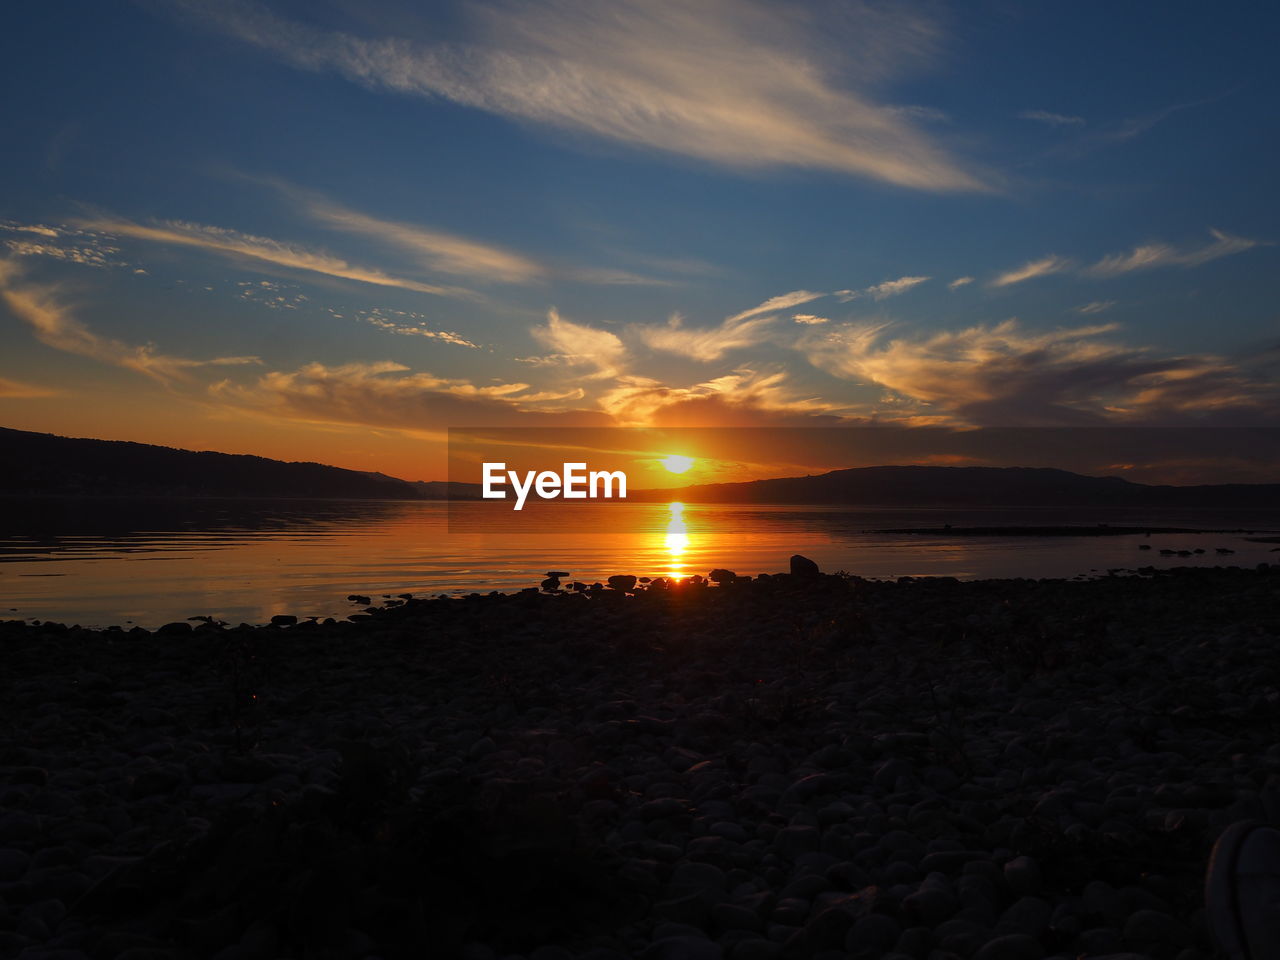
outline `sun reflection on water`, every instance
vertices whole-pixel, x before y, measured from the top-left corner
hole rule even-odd
[[[678,578],[686,575],[684,569],[684,556],[690,544],[690,540],[684,514],[684,503],[675,500],[668,505],[670,515],[665,532],[665,545],[668,558],[669,576]]]

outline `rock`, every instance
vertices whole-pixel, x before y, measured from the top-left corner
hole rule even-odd
[[[1013,904],[1001,917],[995,928],[998,933],[1022,934],[1039,939],[1048,927],[1053,908],[1046,901],[1033,897],[1023,897]]]
[[[663,819],[680,815],[686,813],[687,809],[686,803],[682,799],[673,797],[665,797],[649,801],[641,805],[638,812],[641,818],[646,821]]]
[[[1189,930],[1176,918],[1152,909],[1141,909],[1130,915],[1124,925],[1122,934],[1125,945],[1132,948],[1145,949],[1154,947],[1177,948],[1187,945],[1191,939]]]
[[[190,623],[178,621],[167,623],[158,628],[156,634],[162,636],[177,636],[190,634],[192,630]]]
[[[880,913],[871,913],[856,920],[848,932],[844,944],[846,952],[853,955],[878,956],[887,952],[897,941],[901,933],[898,923],[890,916]]]
[[[1011,859],[1004,867],[1004,878],[1011,892],[1015,897],[1032,896],[1039,894],[1043,887],[1043,881],[1040,867],[1034,859],[1028,856],[1021,856]]]
[[[625,592],[629,592],[634,589],[637,581],[637,577],[630,575],[615,575],[609,577],[607,581],[610,588],[616,591]]]
[[[780,944],[766,939],[743,939],[734,945],[730,953],[731,960],[777,960],[782,954],[782,948]]]
[[[1012,934],[998,937],[987,942],[973,954],[973,960],[1041,960],[1045,955],[1044,949],[1035,938],[1022,934]]]
[[[35,838],[40,833],[40,824],[37,818],[28,814],[20,812],[9,812],[0,817],[0,841],[27,841]]]
[[[723,950],[719,945],[709,940],[686,936],[670,937],[654,941],[639,955],[642,960],[723,960]]]
[[[737,574],[733,571],[721,568],[717,568],[710,571],[708,579],[717,583],[731,583],[737,580]]]
[[[773,849],[780,854],[793,860],[803,854],[817,851],[819,844],[820,836],[817,828],[810,826],[789,826],[778,831],[773,842]]]
[[[712,895],[721,895],[725,894],[726,878],[724,871],[711,863],[691,862],[677,864],[672,873],[670,885],[673,892],[684,892],[693,890]]]
[[[923,926],[936,927],[954,914],[958,906],[955,896],[944,889],[922,887],[921,889],[902,900],[902,907],[906,916],[919,921]]]
[[[790,573],[795,576],[806,577],[814,577],[820,575],[820,568],[813,560],[798,554],[790,556]]]
[[[28,854],[20,850],[8,848],[0,849],[0,882],[10,882],[20,879],[26,872],[30,863],[30,858]]]
[[[273,625],[280,626],[292,626],[297,624],[298,620],[297,616],[281,614],[272,616],[269,622]]]
[[[724,930],[735,929],[759,932],[763,930],[763,922],[757,913],[753,910],[741,905],[728,903],[722,903],[712,907],[712,918],[719,927]]]
[[[910,761],[900,758],[896,758],[888,761],[878,768],[872,779],[873,786],[878,790],[887,793],[893,792],[900,778],[914,778],[914,768]]]

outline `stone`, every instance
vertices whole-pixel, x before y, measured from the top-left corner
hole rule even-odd
[[[790,557],[790,573],[795,576],[808,577],[814,577],[820,575],[820,569],[815,561],[801,555],[797,554]]]
[[[782,954],[782,945],[766,939],[743,939],[734,945],[730,953],[730,960],[777,960]]]
[[[1012,894],[1016,897],[1038,895],[1043,888],[1042,874],[1039,865],[1031,856],[1020,856],[1012,859],[1004,867],[1004,878]]]
[[[917,920],[923,925],[931,927],[937,926],[954,914],[958,906],[957,898],[946,890],[924,887],[902,900],[902,907],[906,916]]]
[[[717,944],[709,940],[686,936],[676,936],[653,941],[640,955],[641,960],[723,960],[723,949]]]
[[[993,939],[982,945],[973,955],[972,960],[1041,960],[1045,955],[1044,949],[1035,938],[1022,934],[1010,934]]]
[[[30,863],[30,858],[28,854],[20,850],[9,848],[0,849],[0,882],[10,882],[20,879],[26,872]]]
[[[1126,946],[1142,949],[1159,946],[1177,948],[1187,945],[1191,939],[1189,930],[1176,918],[1152,909],[1141,909],[1130,915],[1124,924],[1122,935]]]
[[[817,852],[820,838],[818,828],[810,826],[790,826],[779,830],[773,841],[773,849],[780,854],[793,860],[805,853]]]

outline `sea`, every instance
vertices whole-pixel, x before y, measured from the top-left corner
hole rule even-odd
[[[389,501],[49,498],[0,502],[0,619],[42,620],[92,627],[150,627],[194,617],[260,624],[279,614],[342,618],[362,610],[363,603],[347,597],[450,596],[534,588],[550,570],[590,584],[616,574],[680,578],[724,568],[745,576],[785,571],[797,552],[817,562],[822,570],[878,579],[909,577],[1002,578],[1081,578],[1127,574],[1142,567],[1280,564],[1280,511],[1082,509],[1074,508],[901,508],[673,503],[548,503],[530,519],[480,503]],[[1022,536],[1011,528],[1059,526],[1178,527],[1213,532],[1070,536]],[[965,536],[965,527],[1010,527],[1007,535]]]

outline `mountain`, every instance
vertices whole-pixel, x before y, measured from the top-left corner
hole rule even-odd
[[[447,495],[445,483],[417,484],[376,473],[367,473],[309,462],[284,462],[255,456],[193,451],[131,442],[71,438],[0,428],[0,494],[41,494],[135,496],[280,497],[354,499],[441,499]]]
[[[457,500],[479,499],[479,484],[405,481],[379,473],[355,471],[311,462],[284,462],[256,456],[192,451],[131,442],[73,438],[0,428],[0,495],[192,496],[196,497]],[[907,466],[847,468],[811,476],[697,485],[674,489],[631,491],[628,500],[645,502],[672,501],[723,503],[829,504],[879,506],[1087,506],[1274,508],[1280,501],[1280,485],[1244,484],[1173,487],[1138,484],[1115,477],[1090,477],[1050,468]]]
[[[1280,485],[1246,484],[1186,486],[1158,486],[1135,483],[1116,477],[1089,477],[1053,468],[912,466],[908,465],[842,469],[819,475],[740,482],[696,485],[676,489],[635,491],[630,500],[724,503],[829,504],[880,506],[1081,506],[1188,507],[1274,507],[1280,503]]]

